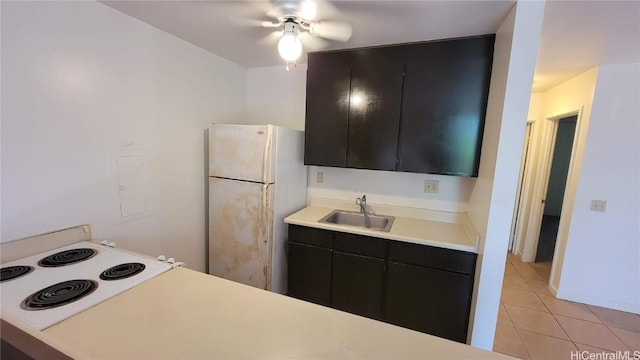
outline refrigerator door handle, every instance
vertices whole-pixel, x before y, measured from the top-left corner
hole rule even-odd
[[[268,238],[266,232],[266,227],[268,223],[268,206],[267,202],[268,202],[267,196],[268,184],[263,184],[261,200],[261,209],[260,214],[261,212],[260,223],[260,234],[262,239],[264,243],[268,242]]]
[[[263,158],[262,181],[269,184],[271,160],[272,136],[272,126],[267,124],[266,129],[266,138],[264,150]]]

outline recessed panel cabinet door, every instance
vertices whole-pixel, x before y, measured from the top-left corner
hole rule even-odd
[[[477,176],[488,93],[493,52],[494,36],[411,45],[411,52],[406,65],[399,144],[399,171],[465,176]]]
[[[333,262],[332,289],[332,297],[331,306],[334,308],[356,314],[376,319],[381,319],[381,313],[382,289],[384,269],[384,260],[334,251]]]
[[[292,242],[288,242],[288,295],[300,299],[327,306],[330,305],[332,250],[320,247]]]
[[[355,51],[352,69],[350,102],[349,111],[349,126],[347,167],[380,170],[396,170],[399,125],[402,97],[403,65],[398,59],[398,52],[402,52],[402,48],[375,48]]]
[[[350,68],[348,53],[342,52],[334,53],[309,54],[307,75],[305,137],[305,151],[304,164],[309,165],[345,167],[347,162],[346,156],[347,152],[348,121],[350,80]]]
[[[387,322],[437,336],[464,343],[466,339],[470,307],[470,300],[472,285],[472,279],[469,275],[398,263],[389,262],[387,274],[388,278],[386,294],[385,315]]]

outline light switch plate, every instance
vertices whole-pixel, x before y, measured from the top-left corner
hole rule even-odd
[[[318,171],[317,174],[316,179],[317,183],[323,183],[324,179],[323,172]]]
[[[425,180],[424,185],[424,193],[438,193],[439,191],[439,181],[437,180]]]
[[[604,212],[605,212],[606,208],[606,203],[608,203],[604,200],[592,200],[591,203],[591,211]]]

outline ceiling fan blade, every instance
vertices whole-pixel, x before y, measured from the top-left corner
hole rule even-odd
[[[301,41],[306,52],[313,52],[322,50],[328,46],[328,42],[318,37],[312,36],[309,32],[304,32],[299,34],[300,41]]]
[[[272,28],[276,28],[281,26],[281,24],[277,22],[254,19],[241,18],[229,17],[228,19],[230,23],[237,26],[246,27],[255,27]]]
[[[336,21],[321,21],[312,23],[310,27],[310,31],[312,35],[322,37],[327,39],[340,41],[344,42],[348,41],[351,37],[353,32],[351,24],[346,22]]]

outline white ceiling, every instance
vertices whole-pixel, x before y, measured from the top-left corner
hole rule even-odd
[[[595,66],[612,63],[640,62],[640,1],[570,1],[548,0],[545,7],[545,15],[534,84],[534,92],[543,91]],[[353,26],[353,37],[346,43],[310,39],[302,39],[306,51],[348,48],[485,34],[495,32],[515,2],[511,0],[429,1],[391,1],[341,0],[325,4],[318,2],[318,20],[348,20]],[[269,20],[265,13],[278,0],[228,1],[101,1],[106,5],[154,26],[240,65],[249,68],[284,64],[276,49],[277,37],[268,35],[274,30],[245,24],[251,19]],[[299,61],[307,62],[303,56]]]

